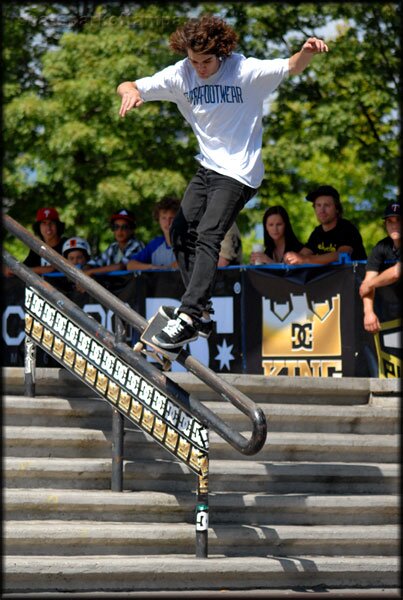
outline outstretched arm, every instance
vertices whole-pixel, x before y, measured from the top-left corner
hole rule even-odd
[[[126,81],[120,84],[117,89],[117,93],[121,96],[122,100],[119,112],[119,116],[124,117],[129,110],[140,107],[143,103],[140,93],[135,82]]]
[[[309,64],[314,56],[319,53],[328,52],[328,47],[323,40],[311,36],[304,44],[301,50],[289,58],[289,75],[295,75],[300,74]]]

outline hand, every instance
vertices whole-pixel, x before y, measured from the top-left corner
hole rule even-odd
[[[302,264],[306,261],[302,258],[298,253],[290,251],[290,252],[285,253],[283,257],[284,263],[293,265]]]
[[[319,39],[315,37],[309,37],[302,47],[302,51],[307,53],[314,54],[328,52],[328,47],[323,40]]]
[[[267,264],[275,261],[273,261],[263,252],[252,252],[250,258],[250,264],[254,265],[255,264],[259,265],[260,264]]]
[[[365,314],[364,315],[364,328],[366,331],[374,334],[380,331],[381,327],[378,318],[374,312],[370,312]]]
[[[143,103],[143,101],[138,90],[134,89],[126,92],[122,95],[121,107],[120,105],[119,116],[124,117],[129,110],[140,107]]]

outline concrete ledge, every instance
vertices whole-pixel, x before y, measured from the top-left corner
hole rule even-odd
[[[3,592],[31,591],[88,591],[177,590],[245,590],[257,588],[264,589],[288,589],[298,585],[314,587],[320,586],[337,587],[381,587],[399,588],[400,561],[398,557],[315,557],[309,556],[283,557],[279,556],[265,557],[242,557],[226,558],[212,555],[206,560],[176,555],[172,557],[123,557],[118,556],[34,557],[8,556],[3,560]]]
[[[353,378],[349,377],[343,378],[277,377],[267,377],[263,375],[221,374],[223,379],[246,394],[291,394],[295,396],[310,394],[320,395],[322,394],[367,396],[371,393],[376,394],[400,394],[400,379]],[[64,395],[72,397],[83,396],[95,396],[94,392],[88,386],[81,382],[68,371],[62,368],[37,368],[36,373],[36,395]],[[24,369],[20,367],[7,367],[2,370],[3,382],[3,392],[10,394],[24,394]],[[167,376],[191,393],[206,390],[207,386],[191,373],[167,373]]]

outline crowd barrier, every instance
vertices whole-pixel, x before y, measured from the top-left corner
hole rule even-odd
[[[208,340],[200,338],[188,346],[192,355],[218,373],[262,374],[267,376],[356,377],[400,377],[401,352],[400,339],[400,317],[395,299],[389,297],[387,288],[377,290],[377,314],[381,316],[382,330],[377,337],[367,333],[363,327],[362,303],[358,290],[365,272],[365,262],[359,261],[322,266],[308,265],[295,267],[280,265],[230,267],[218,269],[213,298],[215,330]],[[97,277],[97,281],[148,319],[164,304],[179,306],[184,290],[179,271],[156,271],[126,272],[120,271]],[[6,299],[2,316],[2,348],[3,366],[23,366],[24,340],[24,285],[17,277],[4,278],[3,294]],[[45,276],[49,282],[64,293],[109,330],[114,331],[114,315],[87,294],[76,291],[72,283],[58,272]],[[56,366],[53,359],[39,350],[36,366]],[[137,332],[128,328],[126,334],[128,343],[133,345],[137,339]],[[185,370],[176,362],[172,369],[178,371]]]

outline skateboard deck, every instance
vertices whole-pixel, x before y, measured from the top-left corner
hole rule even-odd
[[[184,346],[179,346],[175,348],[167,349],[161,348],[152,341],[152,337],[160,332],[165,327],[168,322],[168,319],[158,312],[148,321],[148,324],[141,335],[140,340],[134,347],[134,351],[140,351],[150,356],[162,365],[164,370],[168,370],[173,362],[175,361],[182,350]],[[147,348],[148,346],[151,350]]]

